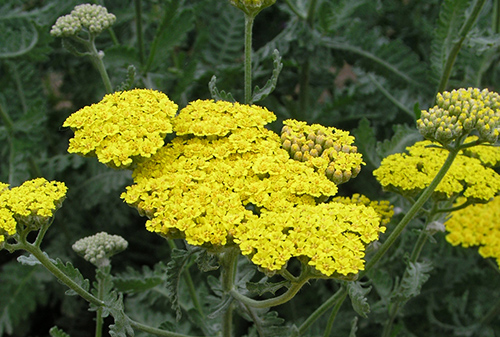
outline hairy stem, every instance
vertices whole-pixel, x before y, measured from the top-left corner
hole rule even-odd
[[[252,32],[253,24],[255,17],[254,15],[248,14],[245,13],[245,31],[244,54],[244,100],[245,104],[252,104]]]
[[[85,45],[87,49],[90,54],[91,61],[98,71],[100,75],[104,85],[107,93],[112,93],[113,91],[110,79],[104,64],[102,57],[97,50],[95,44],[93,35],[87,43],[86,41]]]
[[[311,314],[302,324],[299,328],[300,335],[304,334],[311,325],[325,313],[328,309],[334,305],[341,305],[345,299],[347,294],[347,290],[345,287],[341,287],[337,292],[326,301]]]
[[[222,289],[227,297],[231,295],[233,290],[236,273],[236,266],[239,254],[239,250],[236,248],[230,248],[220,257],[221,271],[222,285]],[[230,304],[223,316],[222,329],[222,337],[232,337],[233,321],[233,308]]]

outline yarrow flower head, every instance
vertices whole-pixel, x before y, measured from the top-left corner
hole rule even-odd
[[[272,5],[277,1],[275,0],[230,0],[230,3],[234,6],[238,8],[248,15],[252,16],[256,16],[260,11]]]
[[[127,168],[133,163],[144,158],[148,158],[164,145],[164,137],[173,131],[171,121],[177,111],[177,106],[164,94],[157,91],[145,89],[135,89],[106,95],[99,103],[85,107],[69,116],[62,126],[69,127],[75,132],[75,137],[70,140],[68,152],[89,156],[96,156],[99,161],[113,168]]]
[[[357,147],[353,145],[354,137],[350,136],[349,132],[340,130],[332,127],[325,127],[318,124],[308,125],[307,123],[294,120],[285,120],[281,133],[281,139],[283,148],[288,151],[290,157],[296,160],[305,162],[319,172],[323,173],[331,180],[337,184],[345,183],[359,174],[363,163],[361,154],[357,152]]]
[[[52,27],[50,34],[57,37],[67,37],[76,36],[82,29],[86,29],[91,35],[97,35],[112,26],[116,20],[115,15],[109,13],[105,7],[94,4],[84,4],[75,6],[75,7],[70,14],[58,18],[56,22]]]
[[[472,205],[452,213],[452,217],[446,221],[445,225],[447,233],[446,240],[454,246],[460,245],[466,248],[468,247],[479,246],[479,253],[482,257],[487,258],[491,257],[496,259],[498,266],[500,267],[500,199],[498,195],[491,201],[485,204],[480,204]],[[459,200],[458,203],[464,202],[464,200]]]
[[[384,188],[408,196],[416,196],[429,185],[443,165],[448,155],[448,151],[429,141],[421,141],[412,146],[407,148],[408,153],[399,153],[391,155],[383,159],[380,167],[373,172],[374,175]],[[462,196],[466,197],[470,202],[486,202],[500,192],[500,175],[490,168],[485,166],[479,159],[469,157],[462,151],[456,158],[449,170],[434,192],[433,197],[438,200],[442,200]]]
[[[56,210],[60,208],[65,197],[67,189],[64,183],[60,182],[50,182],[42,178],[38,178],[24,182],[21,186],[9,189],[7,184],[0,183],[0,243],[5,241],[6,238],[13,235],[20,229],[39,230],[42,226],[46,225],[54,214]]]
[[[206,100],[191,102],[173,121],[177,137],[149,159],[137,165],[133,173],[134,183],[121,197],[149,218],[146,224],[147,229],[168,238],[184,238],[189,244],[215,249],[235,245],[256,264],[266,270],[274,273],[284,267],[291,257],[301,258],[326,276],[355,274],[363,265],[364,245],[378,238],[378,233],[385,229],[380,224],[380,217],[371,207],[333,203],[324,204],[319,201],[335,195],[338,187],[324,175],[305,163],[292,160],[286,151],[282,149],[279,136],[263,127],[275,118],[274,114],[264,108],[227,102]],[[331,247],[330,251],[322,253],[314,250],[318,241]],[[307,241],[310,228],[318,228],[316,239]]]
[[[479,138],[478,143],[484,142],[495,143],[500,133],[500,95],[495,92],[490,92],[486,89],[480,90],[476,88],[462,89],[464,88],[448,92],[438,93],[436,101],[438,103],[427,111],[423,110],[421,114],[421,118],[417,121],[417,126],[421,134],[426,138],[440,143],[444,145],[464,137],[472,132],[476,132]]]
[[[120,236],[116,235],[111,235],[105,232],[101,232],[94,235],[80,239],[73,244],[72,249],[86,260],[98,267],[104,267],[109,265],[111,257],[125,250],[128,246],[128,242]]]

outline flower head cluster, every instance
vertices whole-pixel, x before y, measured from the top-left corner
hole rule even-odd
[[[439,93],[436,100],[437,104],[432,108],[427,111],[423,110],[420,118],[417,122],[417,126],[422,135],[431,140],[436,141],[442,144],[446,144],[465,136],[474,131],[478,133],[479,138],[479,142],[488,142],[492,143],[496,142],[500,133],[500,95],[495,92],[490,92],[486,89],[482,90],[475,88],[462,89]]]
[[[431,145],[438,145],[429,141],[423,141],[407,148],[408,153],[400,153],[391,155],[383,159],[381,165],[373,174],[385,189],[392,190],[404,195],[413,196],[418,194],[429,185],[443,165],[448,154],[447,150]],[[484,166],[479,159],[468,157],[462,153],[458,155],[447,173],[434,192],[433,197],[439,200],[463,195],[470,201],[487,201],[500,191],[500,175],[490,168]]]
[[[286,120],[282,129],[281,138],[283,148],[288,151],[290,157],[296,160],[305,162],[319,172],[323,173],[331,180],[337,184],[344,183],[357,176],[361,169],[363,163],[361,154],[357,152],[357,147],[353,145],[354,137],[350,136],[349,132],[340,130],[332,127],[325,127],[318,124],[308,125],[307,123],[294,120]]]
[[[46,225],[57,209],[61,206],[66,194],[67,189],[64,183],[58,182],[50,182],[42,178],[37,178],[25,182],[20,186],[9,189],[7,184],[0,183],[0,242],[4,241],[6,236],[10,236],[16,233],[16,227],[23,229],[38,230],[41,226]]]
[[[83,4],[75,6],[75,7],[70,14],[58,18],[56,22],[52,27],[50,34],[57,37],[68,37],[75,36],[84,28],[91,34],[96,36],[113,25],[116,19],[115,15],[109,13],[105,7],[93,4]]]
[[[73,244],[72,249],[86,260],[99,267],[103,267],[109,265],[111,257],[125,250],[128,246],[128,242],[120,236],[116,235],[111,235],[105,232],[101,232],[94,235],[80,239]]]
[[[127,203],[137,208],[141,214],[148,216],[147,229],[170,238],[184,238],[190,244],[212,248],[235,244],[257,265],[272,271],[280,270],[292,256],[304,259],[324,275],[355,273],[363,267],[364,245],[378,238],[378,233],[384,230],[380,225],[380,217],[372,208],[361,205],[345,205],[338,203],[318,204],[318,200],[325,199],[337,193],[336,185],[309,165],[290,159],[288,153],[282,149],[279,136],[263,127],[268,122],[274,120],[274,115],[263,108],[226,102],[196,101],[184,108],[174,120],[174,127],[178,136],[149,159],[138,164],[133,174],[135,184],[129,187],[122,197]],[[316,239],[310,239],[309,231],[315,230]],[[315,249],[320,241],[325,246],[323,250]]]
[[[493,200],[485,204],[479,204],[473,205],[452,213],[452,217],[445,223],[446,229],[449,232],[445,239],[454,246],[459,245],[466,247],[479,246],[479,252],[482,257],[487,258],[491,257],[496,259],[497,263],[500,268],[500,197],[495,197]]]
[[[230,0],[230,3],[244,12],[248,15],[255,16],[263,9],[272,5],[277,1],[275,0]]]
[[[391,220],[394,214],[394,207],[386,200],[374,201],[363,195],[358,194],[354,194],[350,197],[342,197],[340,196],[333,198],[333,201],[348,205],[351,204],[368,206],[374,209],[381,218],[381,225],[387,225]]]
[[[487,144],[483,144],[478,146],[469,147],[463,150],[464,154],[470,157],[477,158],[482,162],[484,166],[489,167],[496,167],[500,166],[500,147],[493,145]],[[466,139],[466,143],[467,143],[479,140],[477,136],[471,136]]]
[[[69,116],[64,123],[63,126],[72,128],[75,133],[75,137],[71,139],[68,152],[97,157],[99,161],[113,168],[127,168],[136,160],[143,158],[148,158],[164,145],[164,138],[167,134],[172,132],[171,120],[177,112],[177,106],[164,94],[157,91],[145,89],[136,89],[128,91],[124,91],[106,95],[99,103],[85,107]]]

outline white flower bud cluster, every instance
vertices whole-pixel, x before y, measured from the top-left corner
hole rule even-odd
[[[93,4],[81,4],[83,5],[78,5],[72,10],[71,14],[58,18],[54,26],[52,27],[51,34],[57,37],[65,37],[74,36],[83,28],[87,29],[92,35],[96,35],[112,26],[116,20],[115,15],[109,13],[105,7]]]
[[[486,89],[482,90],[475,88],[462,89],[437,94],[437,104],[432,108],[427,111],[423,110],[420,118],[417,122],[417,126],[420,132],[425,138],[445,144],[476,131],[479,137],[479,142],[488,142],[493,143],[497,141],[500,134],[500,95],[495,92],[490,92]]]
[[[101,232],[91,236],[80,239],[73,244],[72,249],[86,260],[99,267],[103,267],[109,265],[111,257],[121,252],[127,248],[128,242],[120,236],[107,234],[106,232]]]

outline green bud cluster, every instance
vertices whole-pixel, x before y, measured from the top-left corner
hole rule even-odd
[[[357,153],[357,147],[353,145],[354,137],[350,136],[348,132],[336,129],[331,127],[327,128],[318,124],[308,125],[306,123],[293,120],[286,120],[281,132],[281,138],[282,146],[289,154],[292,159],[299,161],[305,162],[314,167],[318,171],[323,170],[328,179],[338,184],[344,183],[357,176],[361,170],[362,158],[360,153]]]
[[[83,28],[93,35],[97,35],[111,26],[116,20],[115,15],[109,13],[105,7],[93,4],[83,4],[75,6],[75,7],[70,14],[58,18],[56,22],[52,27],[50,34],[57,37],[67,37],[76,36]]]
[[[261,10],[272,5],[277,1],[275,0],[230,0],[230,3],[234,6],[238,8],[247,14],[253,16],[257,15]]]
[[[471,88],[465,89],[461,88],[450,92],[437,93],[436,105],[428,110],[422,110],[421,117],[417,122],[417,126],[421,134],[426,138],[430,140],[437,141],[442,144],[447,144],[472,132],[476,132],[479,138],[478,142],[488,142],[493,143],[497,141],[500,133],[500,95],[495,92],[490,92],[486,89],[480,90],[476,88]]]
[[[72,249],[86,260],[99,267],[103,267],[110,264],[110,258],[126,249],[128,245],[128,242],[120,236],[116,235],[110,235],[105,232],[101,232],[94,235],[80,239],[73,244]]]

